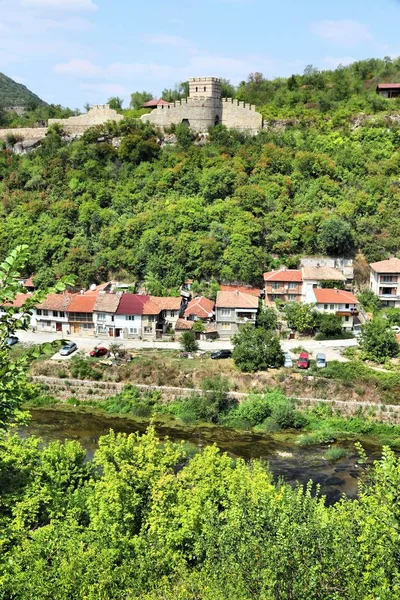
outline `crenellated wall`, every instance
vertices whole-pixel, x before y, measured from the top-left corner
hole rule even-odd
[[[231,98],[224,98],[222,101],[222,124],[228,128],[241,130],[253,133],[256,133],[262,129],[263,125],[263,118],[261,114],[256,111],[255,105],[251,105]]]

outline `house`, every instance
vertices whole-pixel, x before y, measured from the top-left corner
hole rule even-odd
[[[370,289],[377,295],[384,306],[400,308],[400,259],[394,257],[389,259],[370,264],[371,273],[370,274]]]
[[[222,338],[229,338],[239,331],[240,327],[249,323],[255,325],[258,309],[259,298],[252,294],[247,294],[237,290],[235,291],[219,291],[217,294],[216,305],[216,323],[218,335]]]
[[[158,337],[161,337],[163,332],[163,323],[161,319],[161,310],[159,305],[150,297],[148,301],[144,304],[143,308],[142,323],[142,339],[154,340]]]
[[[250,294],[259,297],[262,291],[258,288],[256,288],[249,286],[245,286],[226,284],[221,284],[220,287],[220,291],[232,291],[230,292],[239,291],[248,294]]]
[[[157,99],[153,98],[142,105],[142,108],[155,109],[159,106],[166,105],[168,105],[168,102],[163,99]]]
[[[400,96],[400,83],[381,83],[376,86],[376,91],[381,97],[388,98],[396,98]]]
[[[12,307],[16,309],[21,308],[27,299],[31,297],[31,293],[21,293],[17,295],[12,303],[8,302],[3,304],[4,307]],[[18,311],[14,313],[14,318],[19,319],[22,315],[22,313]],[[34,315],[32,315],[30,319],[30,325],[34,324],[36,323]],[[3,312],[5,312],[0,305],[0,319]]]
[[[142,325],[144,306],[149,300],[151,298],[147,295],[124,293],[119,298],[119,303],[114,315],[114,337],[124,339],[140,339],[142,336]]]
[[[272,306],[278,298],[286,303],[290,301],[297,302],[302,302],[303,279],[302,272],[303,271],[287,269],[285,267],[277,271],[273,271],[264,273],[265,291],[265,301],[267,305]]]
[[[214,308],[215,302],[203,296],[199,296],[192,299],[188,304],[184,312],[184,319],[192,321],[199,320],[207,321],[211,321],[214,317]]]
[[[100,292],[96,299],[93,311],[93,317],[95,332],[96,335],[114,338],[116,326],[115,321],[115,314],[119,306],[121,298],[121,294],[116,294]]]
[[[81,293],[73,296],[69,305],[66,309],[66,311],[68,318],[68,329],[67,334],[94,335],[94,327],[93,314],[94,308],[97,298],[97,294],[91,293],[90,292],[86,294],[82,291]]]
[[[350,288],[352,287],[354,279],[354,272],[353,259],[344,257],[332,257],[318,256],[316,257],[305,257],[300,260],[300,267],[315,267],[319,266],[326,267],[330,267],[338,270],[345,276],[346,280],[346,285]]]
[[[151,300],[157,305],[158,305],[161,311],[161,316],[160,318],[163,324],[163,332],[166,333],[171,329],[175,329],[176,323],[180,315],[181,308],[182,304],[182,297],[157,297],[151,296]]]
[[[344,285],[346,282],[346,276],[338,269],[331,267],[318,264],[315,266],[306,266],[302,267],[303,288],[302,291],[302,301],[308,303],[313,302],[313,290],[323,287],[324,283],[330,287],[335,287],[335,283],[339,287]]]
[[[74,297],[74,295],[65,292],[65,293],[55,294],[49,294],[43,302],[37,305],[33,312],[32,325],[37,327],[38,331],[63,333],[68,335],[70,331],[68,312],[69,307]]]
[[[310,301],[316,304],[317,311],[329,314],[335,314],[342,317],[342,325],[344,329],[351,330],[355,325],[361,323],[358,319],[359,309],[359,303],[356,297],[351,292],[343,290],[329,288],[321,289],[312,289],[313,298],[310,295]]]

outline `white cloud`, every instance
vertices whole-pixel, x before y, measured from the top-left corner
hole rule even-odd
[[[346,46],[353,46],[362,42],[372,41],[373,37],[368,30],[368,26],[359,22],[350,20],[335,21],[331,20],[326,20],[324,21],[316,22],[311,25],[311,29],[314,34],[336,44]]]
[[[151,44],[156,45],[178,48],[187,47],[185,48],[194,46],[191,42],[179,36],[167,35],[150,35],[145,37],[145,41]]]
[[[60,11],[67,12],[95,12],[99,7],[91,0],[22,0],[22,6],[28,8]]]
[[[346,66],[351,64],[355,62],[356,60],[355,58],[351,57],[332,57],[328,56],[323,59],[323,61],[329,68],[334,69],[335,69],[340,65]]]
[[[68,62],[61,64],[57,64],[54,68],[55,73],[70,75],[84,77],[96,77],[102,74],[103,69],[99,66],[94,64],[87,60],[72,60]]]

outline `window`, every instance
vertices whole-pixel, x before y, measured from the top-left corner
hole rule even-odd
[[[93,325],[90,323],[83,323],[83,329],[88,330],[92,329]]]
[[[144,327],[144,333],[147,334],[151,334],[153,330],[152,331],[152,327]]]
[[[106,320],[106,316],[105,313],[98,313],[98,321],[104,321]]]
[[[313,289],[317,289],[318,287],[318,283],[317,285],[316,283],[312,285]]]
[[[220,324],[221,330],[230,330],[231,328],[231,323],[222,323]]]
[[[324,310],[327,310],[328,308],[328,304],[324,304]]]
[[[41,316],[42,314],[42,310],[40,309],[36,309],[36,312],[38,316]]]
[[[346,316],[345,319],[346,322],[350,321],[349,320],[349,316]]]
[[[290,282],[288,287],[290,288],[288,289],[296,289],[297,287],[297,283],[295,282]]]
[[[221,311],[221,316],[224,317],[230,317],[231,315],[231,309],[222,308]]]
[[[135,316],[133,315],[126,315],[125,319],[128,321],[133,321],[135,320]]]
[[[58,317],[58,311],[53,311],[53,317]]]
[[[173,318],[176,316],[176,311],[172,310],[171,312],[170,310],[170,317]]]
[[[381,276],[381,282],[390,283],[394,281],[394,280],[393,276]]]
[[[204,92],[206,92],[206,87],[204,87]]]
[[[43,310],[43,314],[44,316],[48,316],[49,315],[49,311],[47,310]]]
[[[334,310],[334,304],[330,304],[330,310]]]
[[[64,318],[65,316],[65,312],[61,311],[60,311],[58,316],[61,318]]]
[[[198,87],[196,85],[196,92],[198,92]]]
[[[345,304],[345,308],[348,309],[350,308],[350,305],[349,304]]]
[[[147,318],[148,322],[151,323],[155,321],[155,316],[153,315],[149,315]]]
[[[296,301],[297,299],[297,295],[295,294],[289,294],[288,297],[288,301]]]
[[[273,290],[277,290],[280,289],[281,284],[279,283],[281,282],[273,282],[272,284],[272,288]]]
[[[129,334],[132,335],[137,335],[137,328],[129,328]]]

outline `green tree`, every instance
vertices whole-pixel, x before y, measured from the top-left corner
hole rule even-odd
[[[196,334],[192,331],[185,331],[182,335],[180,341],[180,343],[182,351],[189,353],[195,352],[199,349],[199,345],[196,339]]]
[[[284,358],[279,339],[272,331],[268,331],[263,328],[254,328],[251,324],[243,326],[232,340],[234,345],[233,358],[236,365],[241,371],[248,372],[253,372],[263,370],[270,368],[277,368],[283,365]]]
[[[117,110],[122,110],[123,100],[122,98],[116,96],[108,99],[107,103],[109,104],[110,108],[119,111]]]
[[[328,255],[345,256],[351,253],[354,248],[354,243],[350,224],[335,217],[332,217],[323,223],[320,234],[321,240],[325,251]]]
[[[357,295],[357,299],[358,299],[363,309],[376,315],[381,309],[381,303],[379,298],[372,290],[368,289],[364,289]]]
[[[316,327],[317,314],[313,305],[294,302],[290,302],[285,305],[284,310],[287,322],[289,328],[293,329],[301,333],[312,333]]]
[[[342,322],[342,318],[335,314],[322,313],[318,315],[317,323],[317,327],[320,333],[321,333],[328,338],[337,336],[341,333],[343,329]]]
[[[392,331],[387,320],[377,317],[362,326],[362,331],[359,342],[364,356],[368,359],[382,364],[387,359],[395,357],[399,354],[399,345],[396,338],[396,334]]]
[[[130,103],[130,108],[135,109],[140,109],[146,102],[150,101],[153,97],[152,93],[144,91],[140,92],[138,91],[131,94]]]
[[[259,310],[257,316],[257,327],[261,327],[267,330],[274,331],[277,329],[278,320],[277,313],[273,308],[265,307],[261,300],[259,303]]]

